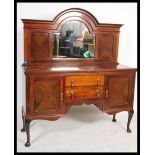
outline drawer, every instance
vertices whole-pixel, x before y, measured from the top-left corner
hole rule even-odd
[[[102,75],[89,75],[85,76],[69,76],[65,77],[65,86],[68,87],[84,86],[103,86],[104,84],[104,76]]]
[[[66,88],[65,91],[65,97],[68,98],[72,99],[79,98],[99,98],[104,96],[104,87],[102,86],[98,86],[100,87],[82,87]]]

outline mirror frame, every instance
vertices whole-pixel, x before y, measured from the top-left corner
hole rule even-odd
[[[90,33],[90,31],[86,24],[81,21],[82,20],[68,20],[70,21],[66,21],[64,24],[64,21],[61,25],[61,27],[60,25],[58,30],[60,31],[58,31],[53,33],[54,38],[53,41],[53,54],[51,55],[53,55],[52,59],[55,60],[84,60],[82,59],[86,60],[91,59],[89,60],[94,60],[95,58],[96,43],[96,35],[94,33]],[[84,25],[88,31],[89,35],[94,35],[95,42],[94,45],[94,53],[93,51],[94,57],[90,58],[84,58],[86,57],[80,58],[81,57],[77,58],[73,58],[69,57],[67,58],[60,58],[54,57],[54,46],[55,48],[54,42],[56,38],[55,37],[56,32],[57,33],[61,34],[62,29],[66,23],[71,22],[73,21],[78,21],[82,23],[83,25],[84,23]]]

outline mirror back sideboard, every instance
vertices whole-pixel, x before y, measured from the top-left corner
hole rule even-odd
[[[133,107],[136,68],[127,67],[118,63],[118,54],[119,36],[121,24],[117,24],[99,23],[95,17],[89,12],[83,9],[76,8],[72,8],[64,11],[59,14],[51,21],[45,20],[22,19],[24,26],[24,62],[22,66],[26,77],[26,101],[22,109],[23,125],[22,132],[26,131],[27,135],[27,141],[25,146],[30,146],[30,132],[29,127],[31,121],[36,119],[55,120],[65,115],[71,106],[81,104],[93,104],[102,111],[113,116],[113,122],[116,121],[115,117],[116,113],[123,111],[128,111],[127,132],[131,132],[129,127],[134,112]]]

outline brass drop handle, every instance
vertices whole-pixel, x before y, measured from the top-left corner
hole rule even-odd
[[[71,99],[73,99],[74,91],[72,91],[70,92],[71,96]]]
[[[108,98],[108,90],[106,90],[106,98]]]
[[[60,100],[63,101],[63,93],[61,91],[60,96]]]
[[[99,95],[99,90],[97,88],[96,93],[97,98]]]
[[[71,80],[71,87],[73,87],[74,81],[75,80]]]
[[[97,79],[97,86],[99,86],[99,79]]]

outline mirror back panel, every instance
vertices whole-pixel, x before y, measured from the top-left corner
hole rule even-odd
[[[22,19],[24,26],[24,62],[29,64],[34,63],[47,63],[59,60],[83,60],[87,61],[87,59],[94,61],[99,60],[99,61],[117,63],[118,50],[119,34],[121,24],[100,24],[97,20],[92,14],[85,10],[76,8],[72,8],[64,11],[59,14],[55,17],[53,21],[42,20],[38,20]]]
[[[79,21],[73,20],[75,21],[70,21],[63,24],[61,29],[60,32],[54,33],[54,41],[53,58],[59,59],[62,58],[94,58],[95,44],[95,36],[94,34],[90,34],[88,29],[85,25],[85,24]]]

